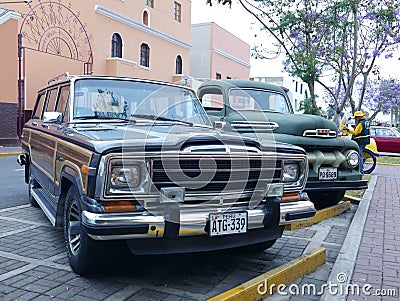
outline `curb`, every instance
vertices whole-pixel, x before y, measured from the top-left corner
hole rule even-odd
[[[17,156],[23,153],[21,152],[14,152],[10,153],[0,153],[0,157],[13,156]]]
[[[349,201],[354,204],[357,204],[358,205],[362,199],[360,198],[348,195],[346,195],[342,198],[344,199],[342,200]]]
[[[294,222],[285,226],[285,230],[291,231],[307,227],[338,215],[350,209],[350,202],[346,201],[348,202],[340,202],[339,204],[320,210],[318,210],[314,216],[305,221]]]
[[[326,249],[321,247],[314,250],[309,254],[304,255],[268,272],[265,273],[238,286],[232,289],[207,300],[210,301],[231,301],[258,300],[273,294],[279,285],[287,285],[309,273],[310,273],[326,263]]]
[[[375,164],[379,165],[392,166],[400,166],[400,164],[392,163],[382,163],[378,162]]]
[[[365,192],[361,202],[352,221],[344,242],[332,269],[329,277],[327,283],[334,283],[347,288],[352,278],[356,260],[361,241],[370,204],[377,181],[378,175],[373,175],[369,183],[368,188]],[[321,296],[320,301],[329,301],[336,300],[345,301],[348,297],[345,295],[333,295],[326,292]]]

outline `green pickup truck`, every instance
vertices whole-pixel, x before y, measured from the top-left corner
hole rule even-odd
[[[367,189],[367,181],[363,180],[359,168],[358,145],[353,141],[338,137],[336,125],[332,122],[321,117],[310,115],[294,114],[288,97],[283,88],[277,86],[259,82],[242,80],[209,80],[200,85],[197,92],[199,97],[211,120],[219,122],[225,131],[234,131],[246,136],[255,137],[260,140],[269,140],[296,145],[301,147],[306,151],[309,163],[309,173],[305,189],[317,209],[321,209],[338,203],[343,197],[346,190]]]

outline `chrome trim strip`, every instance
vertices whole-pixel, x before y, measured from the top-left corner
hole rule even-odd
[[[242,128],[254,128],[269,129],[274,130],[278,128],[279,128],[279,124],[275,122],[260,122],[254,121],[250,122],[246,121],[236,121],[231,124],[233,127]]]
[[[139,238],[153,238],[162,236],[164,229],[165,217],[149,215],[144,215],[142,213],[97,214],[86,211],[82,211],[82,222],[87,225],[95,227],[102,226],[118,227],[140,225],[149,225],[149,230],[147,234],[110,235],[90,235],[90,237],[96,240],[132,239]],[[216,209],[211,212],[207,207],[207,209],[203,209],[192,212],[181,211],[180,222],[180,236],[208,235],[204,230],[210,213],[216,213],[224,211],[222,208]],[[247,209],[238,207],[233,210],[237,212],[247,212],[248,216],[248,229],[257,229],[263,227],[263,220],[265,215],[262,209]]]
[[[303,136],[308,137],[326,138],[335,138],[337,137],[337,133],[331,129],[329,133],[318,133],[318,131],[323,130],[325,129],[316,129],[314,130],[306,130],[303,132]]]
[[[56,222],[56,220],[55,218],[47,208],[44,204],[43,202],[36,192],[31,188],[30,187],[30,192],[31,194],[39,205],[47,217],[50,221],[53,226],[55,226]]]
[[[281,203],[280,208],[281,212],[280,225],[284,225],[289,224],[295,221],[301,221],[306,220],[309,218],[287,221],[285,219],[286,214],[291,213],[301,212],[302,211],[313,210],[315,209],[314,204],[310,201],[306,200],[302,200],[304,201],[298,201],[283,203]]]

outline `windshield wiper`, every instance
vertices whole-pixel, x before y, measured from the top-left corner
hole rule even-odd
[[[184,124],[191,126],[193,126],[193,123],[191,122],[179,120],[162,116],[158,116],[149,114],[131,114],[131,117],[133,117],[147,119],[157,121],[157,120],[162,121],[167,121],[176,122]]]

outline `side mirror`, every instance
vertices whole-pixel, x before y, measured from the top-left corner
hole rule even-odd
[[[226,124],[226,122],[224,121],[214,121],[213,126],[216,129],[221,129],[221,130],[225,128]]]
[[[63,117],[61,112],[44,112],[44,113],[43,117],[44,123],[56,123],[61,124]]]

